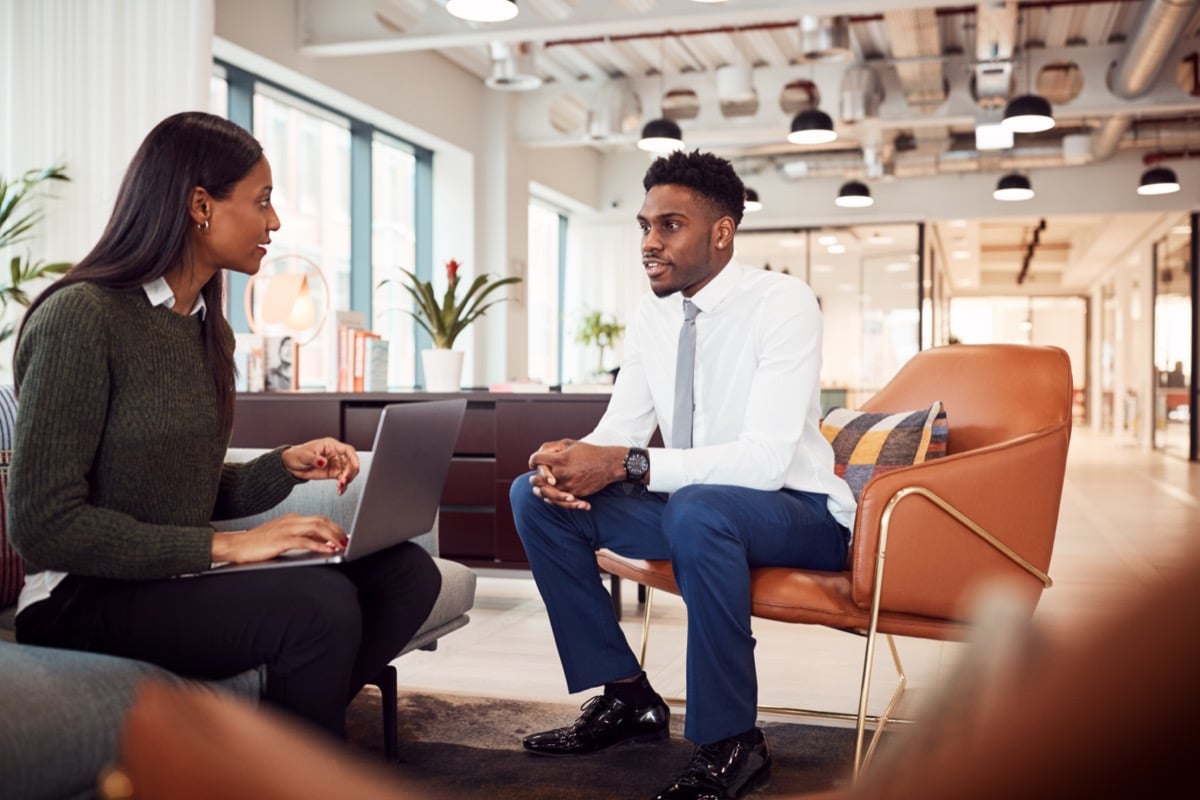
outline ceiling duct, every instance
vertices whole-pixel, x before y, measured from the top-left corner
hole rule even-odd
[[[1112,65],[1108,78],[1108,89],[1122,99],[1133,99],[1145,93],[1158,77],[1175,42],[1186,27],[1200,0],[1151,0],[1143,4],[1133,33],[1129,39],[1125,56]]]
[[[1124,55],[1110,67],[1107,86],[1113,94],[1126,99],[1134,99],[1146,93],[1154,83],[1176,41],[1184,30],[1190,16],[1195,10],[1200,0],[1150,0],[1143,5],[1134,31],[1129,38]],[[1093,155],[1096,160],[1106,159],[1115,153],[1132,120],[1130,115],[1117,115],[1108,119],[1097,128],[1093,136]]]
[[[543,82],[533,69],[533,55],[531,45],[524,43],[492,42],[489,46],[492,62],[492,73],[485,79],[485,83],[489,88],[507,91],[529,91],[539,88]]]
[[[589,111],[586,135],[589,140],[598,141],[623,138],[637,129],[641,122],[642,111],[639,98],[626,81],[620,80],[610,80],[601,86],[594,103]]]
[[[976,101],[985,107],[1002,106],[1010,95],[1013,66],[1012,62],[1017,25],[1017,0],[982,0],[977,4],[976,19],[976,39],[974,77]]]
[[[845,16],[822,17],[805,15],[799,21],[801,53],[802,59],[807,62],[834,63],[846,61],[854,57],[850,45],[849,18]]]
[[[885,97],[881,80],[875,70],[861,63],[857,63],[847,68],[842,76],[839,92],[840,103],[839,114],[841,121],[851,123],[878,116],[879,107]]]
[[[758,110],[758,95],[753,83],[753,67],[747,63],[720,66],[716,71],[717,94],[722,115],[728,118],[753,116]]]
[[[884,18],[895,61],[895,69],[903,88],[908,105],[919,112],[931,112],[944,103],[948,94],[948,83],[945,76],[939,25],[935,8],[907,9],[884,12]]]

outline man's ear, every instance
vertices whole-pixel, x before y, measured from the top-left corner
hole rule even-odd
[[[192,191],[189,201],[189,213],[194,224],[198,226],[202,225],[210,219],[212,210],[212,198],[204,188],[197,186]]]
[[[736,225],[732,217],[726,216],[722,216],[715,221],[713,228],[713,240],[717,249],[722,250],[732,245],[734,233],[736,229]]]

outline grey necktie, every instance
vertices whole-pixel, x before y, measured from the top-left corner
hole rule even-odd
[[[700,311],[691,301],[685,298],[683,302],[684,320],[680,330],[675,377],[674,412],[672,420],[672,436],[671,447],[683,449],[692,447],[694,396],[694,372],[696,341],[696,330],[695,317]]]

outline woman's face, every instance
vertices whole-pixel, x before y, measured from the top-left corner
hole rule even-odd
[[[271,203],[272,177],[270,166],[265,155],[246,176],[239,182],[225,199],[213,200],[208,229],[198,237],[214,267],[248,275],[256,274],[267,251],[271,232],[279,229],[280,221]]]

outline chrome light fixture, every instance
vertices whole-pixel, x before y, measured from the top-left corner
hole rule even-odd
[[[683,147],[682,132],[680,126],[673,121],[665,118],[659,118],[649,122],[644,126],[637,147],[642,150],[653,153],[662,154],[670,153]]]
[[[1010,101],[1005,108],[1004,115],[1001,125],[1005,128],[1015,133],[1034,133],[1051,129],[1055,124],[1050,103],[1045,98],[1035,94],[1026,94],[1017,97]]]
[[[1137,191],[1139,195],[1148,196],[1166,194],[1177,192],[1181,189],[1176,173],[1171,169],[1166,167],[1158,166],[1146,170],[1141,177]]]
[[[510,20],[517,16],[518,12],[516,0],[449,0],[446,4],[446,10],[451,14],[463,20],[478,22],[498,22]]]
[[[1029,180],[1026,176],[1014,172],[1007,174],[1000,178],[993,193],[993,198],[1002,201],[1024,201],[1034,197],[1034,193]]]
[[[827,114],[817,109],[809,109],[799,113],[793,118],[790,131],[786,138],[790,142],[794,144],[826,144],[834,141],[837,137],[831,117]]]
[[[871,206],[874,202],[869,189],[865,184],[859,181],[849,181],[841,186],[838,196],[835,200],[835,204],[840,207],[853,208],[862,208]]]
[[[744,210],[747,214],[762,210],[763,205],[759,198],[757,191],[751,188],[745,188],[745,201]]]

